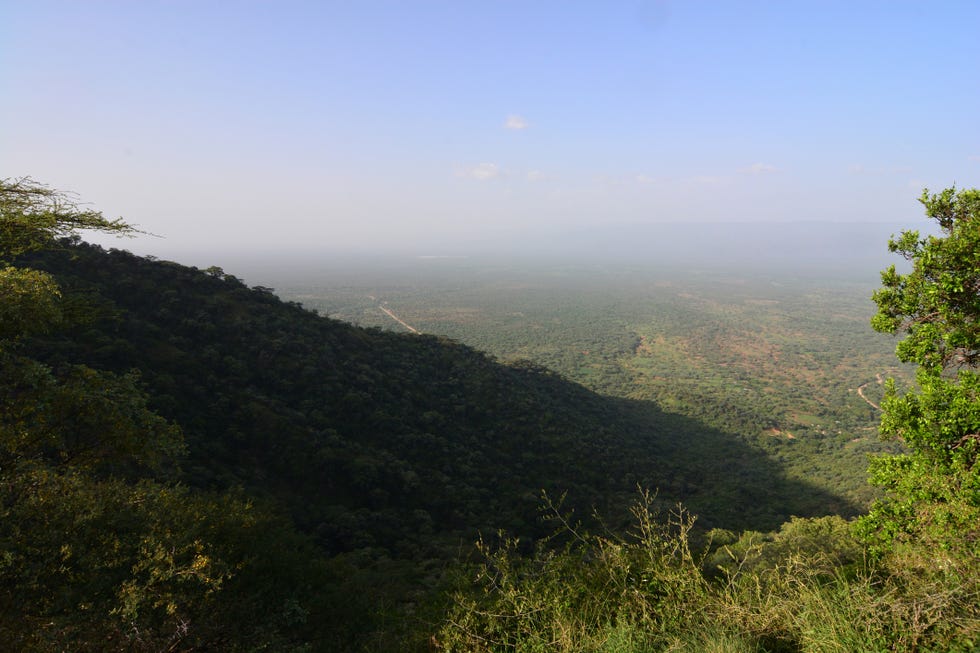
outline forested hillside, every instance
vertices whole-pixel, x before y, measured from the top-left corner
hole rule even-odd
[[[23,261],[55,275],[69,301],[95,308],[86,325],[68,333],[32,340],[31,351],[51,366],[68,359],[119,372],[138,369],[154,410],[181,425],[188,447],[184,479],[193,486],[260,489],[286,501],[296,522],[313,534],[328,551],[339,552],[369,546],[411,553],[431,545],[431,531],[469,534],[503,525],[533,534],[540,489],[569,495],[568,500],[583,509],[615,506],[622,492],[633,494],[637,485],[660,488],[666,501],[682,500],[702,508],[705,522],[728,527],[773,526],[790,515],[847,507],[829,495],[806,496],[801,487],[782,483],[777,469],[757,452],[695,422],[660,412],[654,405],[601,397],[542,369],[524,364],[503,365],[472,349],[444,339],[367,330],[318,316],[277,298],[267,289],[246,287],[234,277],[215,270],[207,272],[84,245]]]
[[[731,650],[758,651],[889,650],[970,650],[980,633],[976,584],[977,448],[975,263],[977,193],[923,199],[949,235],[947,240],[906,235],[891,245],[917,266],[908,277],[891,270],[884,275],[875,328],[912,334],[898,349],[901,360],[918,365],[921,394],[886,384],[884,434],[904,439],[910,452],[879,459],[872,471],[885,497],[853,525],[836,515],[854,515],[858,507],[785,474],[762,450],[692,418],[666,412],[651,400],[606,397],[527,362],[504,364],[449,339],[358,328],[320,316],[215,268],[200,270],[85,244],[72,237],[80,228],[124,233],[131,228],[75,206],[41,185],[4,181],[0,240],[0,636],[15,650],[481,650]]]
[[[252,519],[269,524],[270,534],[249,545],[257,562],[273,555],[260,579],[231,570],[211,591],[220,604],[223,589],[245,581],[262,597],[307,566],[313,571],[278,599],[294,606],[306,629],[290,630],[294,637],[317,636],[346,647],[413,629],[406,613],[432,601],[447,566],[464,557],[478,536],[505,529],[528,544],[553,531],[555,525],[540,517],[544,493],[588,523],[595,508],[613,529],[622,522],[638,487],[657,489],[664,506],[680,500],[698,510],[704,527],[769,529],[793,515],[854,511],[844,500],[787,479],[761,452],[688,418],[664,413],[652,403],[605,398],[542,369],[525,364],[503,365],[465,346],[435,337],[397,335],[336,322],[279,300],[269,288],[251,288],[217,268],[204,271],[65,240],[49,249],[22,254],[13,269],[42,271],[57,282],[60,325],[17,340],[16,355],[38,362],[57,379],[72,378],[78,369],[120,380],[152,417],[181,434],[166,455],[160,454],[162,493],[174,493],[152,518],[178,519],[172,501],[188,507],[200,501],[200,528],[212,528],[210,520],[255,510],[217,540],[248,541],[233,534]],[[101,609],[114,615],[117,630],[135,616],[113,607],[126,580],[121,561],[111,598]],[[80,609],[77,604],[31,606],[33,620]],[[189,630],[183,641],[209,641],[207,633],[195,630],[191,613],[181,615]],[[122,483],[112,464],[93,478]],[[398,627],[373,636],[380,619],[396,620]],[[134,469],[127,483],[150,477]],[[76,529],[55,519],[51,529]],[[290,556],[278,549],[294,538]],[[287,622],[262,627],[277,633]],[[50,633],[53,642],[73,629]],[[132,527],[136,547],[142,526]],[[101,528],[119,529],[110,519]]]

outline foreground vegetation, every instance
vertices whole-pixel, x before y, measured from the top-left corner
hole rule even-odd
[[[694,651],[969,650],[980,643],[980,493],[978,400],[980,193],[952,190],[922,199],[944,235],[905,234],[891,245],[913,264],[910,273],[885,272],[874,328],[906,334],[898,358],[919,368],[917,390],[886,384],[882,433],[905,444],[872,466],[880,499],[854,522],[859,505],[782,473],[780,462],[722,427],[664,410],[648,398],[602,396],[532,364],[504,365],[450,340],[365,330],[317,316],[215,268],[203,271],[86,245],[73,238],[79,230],[132,231],[30,180],[5,180],[0,197],[0,636],[11,650],[219,650]]]
[[[913,547],[869,559],[865,543],[854,536],[852,524],[838,517],[792,520],[771,534],[716,532],[696,543],[693,517],[680,508],[665,514],[652,513],[646,495],[634,506],[635,526],[626,536],[585,534],[575,528],[561,532],[572,541],[559,546],[544,543],[532,556],[518,555],[514,540],[481,544],[485,562],[460,582],[453,608],[436,638],[445,651],[599,651],[616,653],[658,651],[721,652],[972,651],[980,644],[980,586],[976,559],[938,564],[929,547]]]

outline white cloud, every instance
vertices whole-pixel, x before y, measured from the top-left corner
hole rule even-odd
[[[521,116],[512,114],[508,116],[504,124],[505,128],[513,130],[522,130],[529,127],[529,123]]]
[[[969,160],[973,162],[980,162],[980,155],[972,155],[968,157],[968,161]]]
[[[759,162],[761,163],[756,163],[740,170],[742,173],[755,175],[772,173],[778,170],[774,165]]]
[[[500,167],[494,163],[484,162],[468,168],[458,168],[455,176],[481,181],[485,181],[500,178],[504,174]]]
[[[532,182],[543,181],[550,179],[546,174],[539,170],[531,170],[526,173],[526,180]]]

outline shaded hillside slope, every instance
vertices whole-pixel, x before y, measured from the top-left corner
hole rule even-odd
[[[88,313],[87,326],[32,342],[33,354],[54,365],[67,359],[110,370],[140,369],[153,409],[182,426],[189,451],[184,467],[185,482],[195,486],[219,488],[241,486],[250,493],[277,501],[301,530],[309,532],[329,554],[360,550],[382,551],[394,557],[418,559],[447,551],[446,546],[501,527],[525,537],[543,532],[536,517],[542,488],[554,496],[567,491],[569,506],[586,516],[594,505],[613,521],[639,485],[659,489],[662,501],[684,501],[707,526],[767,529],[794,515],[853,511],[837,498],[783,478],[779,470],[758,451],[732,437],[682,417],[665,414],[651,404],[608,399],[528,364],[505,366],[472,349],[444,339],[365,330],[316,315],[217,270],[204,271],[83,244],[31,258],[30,264],[54,273],[77,311]]]

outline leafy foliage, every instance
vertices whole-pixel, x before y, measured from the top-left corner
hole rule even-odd
[[[80,231],[92,230],[120,235],[132,234],[138,231],[120,219],[109,220],[99,211],[84,208],[69,194],[52,189],[27,177],[13,179],[0,179],[0,262],[9,264],[13,259],[25,253],[53,247],[59,239],[78,235]]]
[[[909,274],[898,274],[894,265],[882,273],[882,288],[873,297],[880,308],[872,323],[876,330],[888,333],[905,332],[906,336],[895,351],[901,360],[914,363],[932,371],[954,367],[973,366],[980,360],[980,218],[980,189],[960,190],[950,188],[932,196],[926,191],[920,199],[928,216],[938,223],[941,235],[921,238],[917,231],[907,231],[889,242],[889,248],[914,265]]]
[[[911,449],[908,454],[879,458],[872,463],[871,480],[887,490],[886,498],[875,506],[861,525],[880,550],[905,543],[939,548],[944,558],[961,556],[975,560],[980,554],[980,466],[976,465],[980,447],[980,375],[977,371],[980,353],[980,191],[950,188],[932,196],[927,192],[920,198],[928,216],[937,222],[940,235],[921,236],[909,230],[888,245],[913,265],[909,273],[900,275],[893,266],[882,273],[882,289],[874,294],[879,310],[872,323],[877,331],[905,334],[895,350],[900,360],[917,364],[918,389],[902,394],[890,384],[882,406],[881,435],[902,440]]]
[[[61,320],[60,291],[51,276],[36,270],[5,267],[0,269],[0,295],[3,299],[0,309],[0,341],[13,342],[27,335],[46,332]]]

